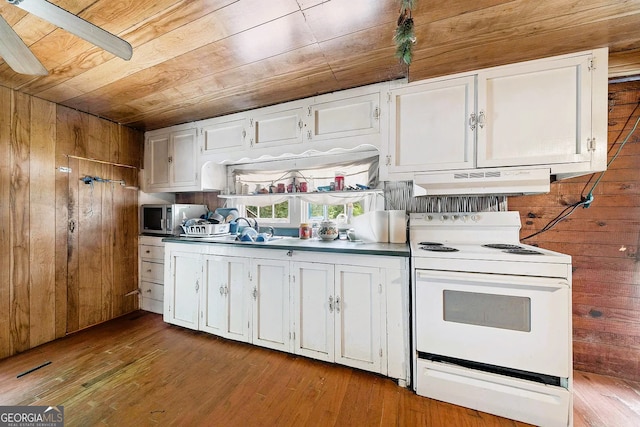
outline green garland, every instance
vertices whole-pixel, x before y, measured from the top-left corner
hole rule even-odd
[[[412,11],[415,7],[417,0],[400,0],[400,15],[398,19],[397,28],[394,35],[394,40],[396,44],[396,57],[409,66],[412,59],[412,49],[416,39],[414,31],[414,22],[412,18]]]

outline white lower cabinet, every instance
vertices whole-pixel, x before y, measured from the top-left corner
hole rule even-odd
[[[249,288],[249,259],[247,258],[217,256],[205,255],[203,269],[204,280],[203,285],[203,293],[201,297],[201,330],[227,338],[246,342],[250,342],[249,329],[250,310],[249,305],[250,301],[247,296]]]
[[[139,275],[140,309],[160,314],[163,313],[164,283],[164,244],[161,237],[151,236],[139,236]]]
[[[387,256],[339,254],[340,265],[335,262],[335,254],[306,251],[248,248],[244,246],[167,243],[165,263],[165,305],[164,318],[166,322],[236,340],[329,362],[333,362],[397,378],[403,385],[409,383],[408,276],[408,258]]]
[[[382,369],[384,352],[381,340],[381,320],[384,316],[385,307],[381,302],[382,287],[379,268],[311,263],[293,263],[293,277],[295,325],[295,333],[294,337],[295,353],[314,358],[380,373],[386,373],[386,366]]]
[[[342,265],[335,265],[335,323],[336,347],[335,362],[362,369],[386,374],[386,365],[382,369],[384,353],[381,338],[381,320],[384,316],[385,307],[381,304],[382,284],[380,277],[380,269],[375,267],[362,267]]]
[[[294,352],[301,355],[330,362],[334,362],[334,323],[335,301],[334,278],[334,266],[329,264],[294,262],[292,267],[293,295],[293,312],[295,313]]]
[[[164,311],[163,315],[166,322],[192,329],[199,329],[199,298],[202,279],[202,268],[203,262],[201,252],[168,250],[165,260],[165,280]]]
[[[291,352],[290,328],[289,291],[289,272],[290,262],[282,259],[251,259],[251,272],[252,321],[252,343],[261,346]]]

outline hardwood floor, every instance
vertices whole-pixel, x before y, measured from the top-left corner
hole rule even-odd
[[[270,426],[334,426],[521,426],[525,424],[445,403],[420,397],[389,379],[376,375],[231,341],[165,324],[160,316],[144,312],[136,312],[0,361],[0,405],[64,405],[66,426],[157,426],[177,425]],[[640,384],[576,371],[575,388],[575,426],[625,426],[640,425]],[[50,364],[18,378],[23,373],[46,362]]]

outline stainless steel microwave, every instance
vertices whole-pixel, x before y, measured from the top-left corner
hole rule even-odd
[[[208,210],[207,205],[185,204],[147,204],[140,207],[140,232],[144,234],[169,235],[178,235],[182,233],[181,226],[185,220],[193,218],[199,218],[203,215],[207,214]]]

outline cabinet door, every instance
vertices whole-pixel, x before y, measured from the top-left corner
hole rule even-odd
[[[335,362],[353,367],[375,372],[381,372],[383,354],[381,336],[382,306],[380,272],[378,268],[363,267],[342,265],[335,265],[335,272]]]
[[[202,128],[203,144],[203,153],[205,154],[230,151],[243,149],[246,136],[246,125],[247,121],[244,117],[240,117],[233,115],[234,118],[230,117],[225,117],[215,120],[208,121],[208,124]]]
[[[147,184],[150,188],[161,187],[165,187],[169,185],[169,159],[170,133],[149,137],[146,142],[145,153],[145,160],[144,165]]]
[[[249,258],[235,258],[216,256],[207,256],[205,260],[205,291],[203,295],[204,300],[201,305],[203,323],[201,329],[208,332],[228,338],[245,342],[249,342],[249,327],[248,323],[249,315],[248,281],[249,277]]]
[[[182,252],[172,252],[169,257],[169,283],[164,283],[164,301],[165,305],[164,320],[169,323],[197,330],[199,325],[198,319],[199,305],[199,293],[201,281],[202,266],[201,255],[192,253]]]
[[[310,109],[313,124],[307,132],[307,139],[316,141],[321,140],[358,136],[367,134],[378,133],[380,128],[380,121],[379,92],[370,94],[314,104]]]
[[[469,168],[474,166],[474,151],[475,133],[469,122],[474,109],[475,89],[473,76],[465,77],[406,87],[391,91],[389,154],[385,161],[390,173],[400,173]]]
[[[252,343],[258,345],[283,351],[291,352],[290,327],[289,261],[282,260],[252,259],[251,280],[253,304],[252,331]]]
[[[298,143],[302,142],[302,137],[304,125],[303,116],[303,108],[291,106],[287,108],[277,107],[274,111],[274,107],[269,107],[263,110],[259,110],[256,116],[250,119],[250,130],[251,134],[250,143],[252,148],[259,148],[274,145],[284,145]]]
[[[566,163],[589,161],[591,156],[589,141],[591,134],[591,73],[590,68],[591,54],[574,57],[548,60],[496,69],[478,73],[478,142],[477,163],[479,167],[486,167]]]
[[[171,157],[168,159],[171,164],[171,186],[176,187],[195,186],[198,182],[197,159],[197,150],[196,129],[189,129],[187,130],[173,133],[171,137]]]
[[[334,270],[333,265],[326,264],[308,263],[297,262],[292,264],[293,298],[293,311],[295,318],[294,352],[305,356],[330,362],[334,362],[334,306],[335,302],[334,287]]]

